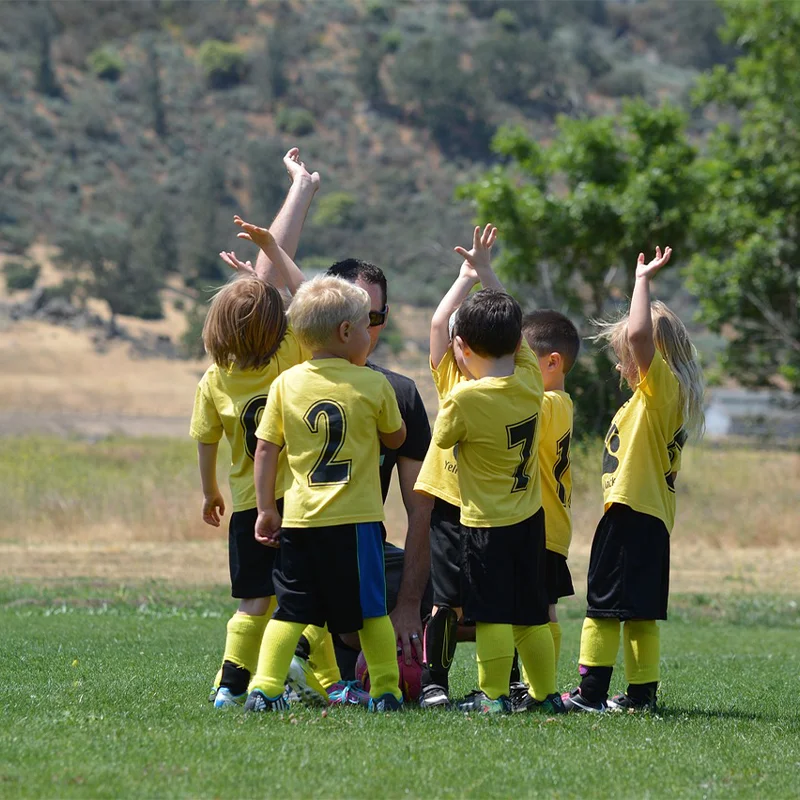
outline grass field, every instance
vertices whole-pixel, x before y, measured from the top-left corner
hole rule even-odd
[[[238,711],[214,711],[206,700],[230,606],[223,589],[175,590],[154,583],[124,588],[73,582],[44,590],[28,584],[0,584],[0,663],[4,664],[0,726],[0,795],[4,797],[450,797],[796,797],[800,780],[800,718],[796,687],[800,674],[800,615],[796,601],[781,599],[676,597],[670,621],[662,626],[663,656],[662,710],[657,716],[593,715],[549,719],[531,715],[492,719],[410,709],[406,714],[378,718],[354,709],[333,710],[326,716],[302,708],[291,714],[248,717]],[[574,684],[581,609],[577,601],[564,607],[564,648],[559,678],[561,689]],[[472,645],[460,645],[454,672],[454,691],[465,692],[476,682]]]

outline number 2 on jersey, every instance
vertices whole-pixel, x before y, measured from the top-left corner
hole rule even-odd
[[[528,487],[531,477],[525,472],[525,468],[530,460],[535,439],[538,414],[533,416],[513,425],[506,426],[508,441],[508,449],[520,446],[519,462],[514,472],[514,483],[511,492],[525,491]]]
[[[312,433],[319,434],[324,432],[325,440],[319,456],[313,468],[307,477],[309,486],[321,486],[349,483],[351,468],[351,460],[336,461],[345,439],[347,427],[346,418],[343,407],[334,401],[324,400],[311,405],[303,418]]]

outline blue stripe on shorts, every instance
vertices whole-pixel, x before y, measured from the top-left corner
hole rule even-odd
[[[356,523],[357,548],[359,573],[360,597],[363,618],[379,617],[387,615],[386,585],[384,563],[384,555],[381,526],[379,522]]]

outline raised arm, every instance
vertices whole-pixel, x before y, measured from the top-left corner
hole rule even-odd
[[[645,265],[643,252],[639,254],[636,270],[636,277],[631,302],[627,332],[628,339],[641,377],[646,376],[655,353],[655,344],[653,334],[651,310],[650,282],[660,268],[668,262],[672,252],[670,247],[666,247],[662,256],[661,250],[657,246],[655,258]]]
[[[238,235],[238,237],[255,243],[260,249],[260,253],[265,253],[281,278],[282,286],[274,282],[275,274],[267,275],[260,273],[256,265],[255,273],[278,288],[285,286],[293,296],[299,287],[305,280],[304,274],[289,256],[278,244],[271,231],[246,222],[238,216],[234,216],[234,222],[243,230]],[[235,258],[235,254],[221,254],[224,260],[226,255]]]
[[[440,303],[432,317],[430,335],[430,356],[432,366],[436,369],[450,346],[450,333],[449,328],[450,318],[477,284],[481,282],[485,288],[503,288],[491,268],[491,248],[496,239],[497,229],[488,223],[482,233],[480,227],[475,228],[473,234],[473,248],[468,251],[460,246],[453,249],[464,259],[458,276]]]

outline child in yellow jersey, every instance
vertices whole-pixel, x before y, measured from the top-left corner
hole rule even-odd
[[[669,259],[672,251],[656,249],[656,258],[646,265],[640,253],[629,315],[618,322],[603,324],[600,336],[608,340],[618,360],[620,374],[633,390],[633,396],[617,411],[605,440],[602,480],[605,512],[594,535],[588,575],[587,614],[582,631],[580,654],[581,685],[562,697],[568,710],[587,711],[655,709],[659,677],[660,641],[656,620],[667,618],[671,532],[675,514],[675,480],[681,464],[681,451],[688,435],[703,432],[703,380],[696,352],[680,319],[662,303],[650,301],[650,280]],[[605,704],[619,645],[621,621],[624,625],[624,661],[628,689]]]
[[[562,713],[561,698],[555,692],[554,645],[548,625],[548,608],[545,578],[545,534],[538,460],[538,423],[543,394],[542,375],[537,361],[521,334],[522,313],[518,303],[506,293],[486,288],[468,297],[458,310],[454,326],[453,349],[473,379],[457,384],[441,404],[432,437],[441,449],[458,445],[458,471],[461,505],[462,572],[465,584],[464,616],[476,622],[476,644],[480,690],[459,704],[459,710],[486,713],[510,712],[508,693],[515,644],[531,683],[529,709]]]
[[[384,375],[364,367],[371,344],[369,332],[369,296],[363,289],[336,277],[318,277],[300,286],[288,313],[296,334],[312,352],[312,360],[287,371],[274,382],[258,429],[255,478],[259,512],[256,528],[256,540],[281,549],[281,558],[273,573],[278,607],[264,634],[257,670],[245,708],[252,711],[281,710],[287,706],[282,694],[285,677],[299,639],[306,625],[327,626],[332,633],[359,632],[371,679],[369,710],[385,711],[402,709],[394,630],[387,613],[381,526],[384,517],[379,472],[379,441],[393,449],[402,445],[406,434],[394,391]],[[279,457],[284,449],[292,480],[281,516],[276,503]]]
[[[537,357],[543,378],[544,392],[539,424],[539,445],[538,450],[546,534],[546,564],[549,623],[554,645],[556,671],[560,652],[561,632],[555,608],[559,598],[575,595],[567,560],[572,534],[571,511],[572,480],[570,466],[570,445],[573,429],[573,411],[572,400],[565,390],[565,379],[577,359],[580,348],[580,338],[574,324],[562,314],[554,310],[542,309],[525,314],[522,323],[523,336]],[[515,710],[523,710],[529,699],[526,685],[517,683],[519,677],[512,672],[512,687],[511,698]]]
[[[431,575],[434,607],[424,632],[424,661],[421,682],[420,707],[425,708],[449,708],[449,671],[454,656],[458,635],[458,622],[462,615],[460,495],[458,480],[458,467],[454,448],[443,449],[431,442],[415,485],[416,491],[434,498],[430,527]],[[481,282],[485,288],[503,289],[490,267],[491,248],[496,238],[496,228],[487,224],[482,233],[479,227],[474,229],[472,249],[454,248],[464,259],[458,276],[433,315],[430,334],[430,367],[440,402],[459,383],[468,379],[457,363],[451,343],[451,326],[453,315],[475,286]]]

